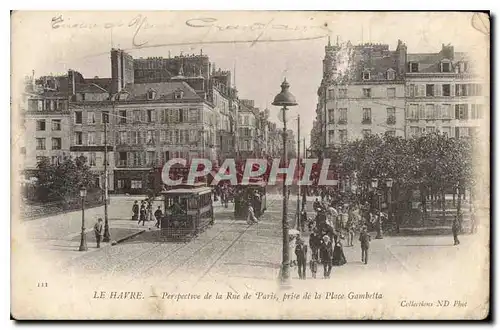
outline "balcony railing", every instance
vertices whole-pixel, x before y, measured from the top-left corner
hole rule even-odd
[[[390,125],[392,125],[396,123],[396,118],[393,116],[389,116],[387,119],[386,123]]]
[[[370,124],[372,123],[371,118],[366,118],[362,119],[362,124]]]
[[[338,124],[343,125],[347,124],[347,120],[345,119],[339,119]]]

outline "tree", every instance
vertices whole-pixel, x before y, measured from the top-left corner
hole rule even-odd
[[[37,165],[37,171],[36,176],[38,180],[36,184],[37,198],[40,201],[67,201],[79,195],[79,191],[82,186],[88,189],[94,188],[94,176],[91,172],[85,157],[81,156],[75,159],[67,158],[57,165],[51,164],[48,158],[43,158]]]

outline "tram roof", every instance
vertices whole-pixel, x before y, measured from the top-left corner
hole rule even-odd
[[[175,188],[168,190],[163,190],[160,194],[169,195],[192,194],[196,194],[199,195],[211,192],[212,188],[204,186],[202,187],[181,188]]]

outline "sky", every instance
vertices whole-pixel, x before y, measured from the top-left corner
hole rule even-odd
[[[443,43],[455,45],[455,51],[467,51],[484,57],[487,52],[488,38],[483,31],[490,26],[486,17],[473,17],[473,13],[461,12],[422,13],[366,12],[156,12],[15,12],[12,17],[12,68],[14,79],[29,75],[34,70],[36,76],[51,74],[66,74],[68,69],[77,70],[86,77],[111,77],[109,54],[111,47],[124,49],[135,58],[155,56],[175,56],[181,54],[199,54],[201,49],[218,68],[235,71],[235,82],[241,98],[253,99],[257,107],[271,109],[271,120],[281,124],[278,118],[278,108],[271,105],[274,96],[280,92],[280,85],[286,75],[291,91],[295,96],[299,105],[290,109],[288,126],[296,132],[297,128],[296,116],[301,115],[301,137],[305,137],[307,146],[315,114],[318,88],[322,77],[322,62],[328,35],[333,43],[350,41],[354,44],[368,42],[388,44],[391,50],[395,49],[399,39],[406,43],[409,53],[439,52]]]

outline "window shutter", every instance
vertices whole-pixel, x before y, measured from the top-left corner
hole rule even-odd
[[[166,122],[165,121],[164,109],[158,109],[158,111],[159,115],[158,113],[159,121],[162,123]]]
[[[451,84],[450,85],[450,96],[455,96],[455,86],[457,85]]]
[[[465,119],[469,119],[469,104],[464,104],[464,113]]]
[[[419,91],[419,95],[420,97],[424,97],[426,94],[426,85],[424,84],[420,84],[419,86],[418,84]]]
[[[129,145],[132,144],[132,133],[133,132],[129,131],[127,133],[127,140]]]
[[[434,95],[437,96],[441,96],[442,94],[442,85],[440,84],[435,84],[434,87]]]
[[[425,106],[424,104],[420,104],[419,106],[419,110],[418,117],[419,119],[423,119],[426,118],[425,113]]]
[[[443,114],[443,108],[441,104],[436,104],[435,109],[435,118],[440,119],[445,118],[445,116]]]
[[[459,104],[456,104],[455,107],[455,119],[459,119],[460,116],[459,111],[460,113],[459,108]]]
[[[160,139],[160,130],[156,130],[155,133],[155,143],[158,143]]]

